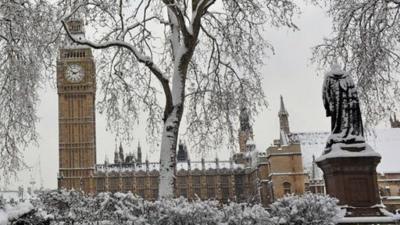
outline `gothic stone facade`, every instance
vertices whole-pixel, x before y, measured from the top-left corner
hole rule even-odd
[[[301,194],[305,192],[305,184],[307,175],[303,169],[301,151],[300,144],[296,143],[292,143],[292,144],[284,146],[272,146],[267,149],[267,157],[269,164],[269,169],[268,180],[270,180],[273,186],[274,194],[274,198],[280,198],[289,193],[294,193]]]
[[[175,191],[177,196],[182,196],[191,199],[216,199],[222,202],[235,201],[250,201],[261,202],[265,194],[259,185],[260,176],[263,176],[259,173],[267,168],[261,164],[256,168],[247,168],[242,165],[236,164],[232,161],[207,161],[203,160],[196,162],[178,162],[177,167],[176,186]],[[96,188],[95,193],[107,191],[110,192],[131,192],[149,200],[155,200],[158,196],[158,190],[159,164],[146,162],[142,164],[127,164],[97,165],[95,178]]]

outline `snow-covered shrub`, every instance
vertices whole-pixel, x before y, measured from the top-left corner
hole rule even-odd
[[[152,203],[144,200],[136,196],[131,193],[99,193],[94,199],[93,203],[91,207],[95,215],[101,215],[96,219],[103,221],[113,221],[122,224],[128,223],[128,221],[135,221],[135,224],[141,224],[143,223],[138,221],[146,221],[142,218],[146,217],[152,209]]]
[[[145,200],[131,193],[103,193],[93,196],[88,196],[76,191],[52,191],[39,193],[31,202],[34,209],[19,219],[29,221],[34,224],[72,224],[77,225],[89,224],[152,225],[273,225],[286,224],[290,225],[305,224],[321,224],[325,225],[334,224],[335,218],[340,209],[336,206],[337,200],[326,196],[307,194],[303,196],[287,196],[272,204],[270,213],[260,205],[255,205],[231,202],[226,205],[221,205],[216,201],[204,201],[200,200],[190,201],[184,198],[158,200],[154,202]],[[22,214],[14,214],[18,217]]]
[[[265,225],[274,224],[269,213],[268,213],[266,209],[259,205],[253,205],[251,206],[244,203],[237,203],[231,202],[230,204],[225,206],[221,209],[224,214],[223,222],[227,225],[234,225],[238,224],[243,225]]]
[[[339,215],[340,209],[337,205],[338,200],[325,195],[321,195],[308,193],[302,196],[290,195],[284,197],[278,200],[271,205],[271,209],[270,213],[276,223],[280,224],[297,225],[305,224],[312,225],[327,225],[336,224],[337,215]]]
[[[53,191],[43,192],[38,194],[37,198],[32,200],[32,203],[40,216],[52,219],[56,221],[77,222],[81,222],[90,220],[93,215],[91,205],[92,198],[86,196],[80,192],[74,191]]]
[[[218,201],[204,201],[198,200],[191,202],[184,198],[176,198],[178,199],[156,201],[154,205],[156,210],[155,214],[149,215],[149,223],[152,224],[175,225],[189,225],[202,224],[212,225],[221,224],[218,222],[222,220],[222,215],[218,207]]]
[[[95,222],[106,224],[140,224],[185,225],[195,225],[199,224],[210,225],[223,224],[223,220],[228,221],[229,217],[224,216],[223,211],[217,201],[204,201],[198,200],[190,202],[184,198],[180,198],[168,200],[161,200],[153,202],[145,200],[130,193],[101,193],[93,197],[84,196],[81,193],[70,191],[55,192],[46,192],[39,194],[34,203],[39,215],[49,218],[49,214],[54,221],[78,224],[83,224]],[[224,223],[228,225],[234,223]],[[244,213],[249,215],[249,212]]]

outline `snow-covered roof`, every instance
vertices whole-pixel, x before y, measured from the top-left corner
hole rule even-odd
[[[217,167],[217,163],[214,161],[205,161],[204,164],[205,170],[215,169],[219,168],[220,169],[243,169],[244,167],[244,165],[235,163],[230,161],[219,161]],[[191,170],[196,170],[194,169],[202,170],[202,162],[200,161],[195,161],[190,163]],[[178,163],[177,164],[177,170],[188,170],[189,168],[189,166],[187,162],[180,162]]]
[[[399,171],[400,169],[398,166],[398,157],[392,157],[399,154],[398,149],[400,145],[400,128],[389,128],[385,129],[376,129],[369,133],[366,138],[366,142],[377,152],[382,156],[381,161],[377,168],[377,172],[395,171]],[[330,132],[297,132],[291,134],[290,137],[300,143],[302,152],[304,170],[311,171],[313,158],[313,154],[317,158],[322,155]]]
[[[132,172],[147,171],[146,163],[139,164],[137,163],[132,163],[128,164],[108,164],[110,165],[100,164],[96,165],[97,171],[102,172]],[[220,168],[218,169],[244,169],[244,165],[235,163],[231,161],[218,161],[218,166],[216,161],[204,161],[204,169],[207,170]],[[201,161],[194,161],[190,163],[190,169],[193,170],[197,169],[202,171],[203,167]],[[177,162],[177,170],[185,170],[185,171],[189,170],[189,166],[188,162]],[[160,165],[159,163],[148,163],[148,171],[159,171]]]
[[[96,166],[96,170],[100,172],[134,172],[145,171],[147,170],[147,166],[146,163],[138,164],[140,163],[131,163],[127,164],[97,164]],[[159,163],[148,163],[148,170],[151,171],[158,171],[159,169]]]
[[[248,140],[247,138],[246,145],[255,145],[255,143],[253,139],[254,138],[249,138]]]

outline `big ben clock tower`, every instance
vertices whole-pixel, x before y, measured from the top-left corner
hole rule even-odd
[[[64,44],[60,49],[57,64],[57,81],[59,109],[59,163],[58,188],[81,190],[87,193],[91,193],[95,192],[93,175],[95,170],[96,156],[95,117],[95,99],[96,87],[95,66],[91,49],[89,47],[75,44],[71,40],[66,40]],[[84,32],[83,21],[80,19],[72,18],[67,23],[70,33],[76,37],[84,37]]]

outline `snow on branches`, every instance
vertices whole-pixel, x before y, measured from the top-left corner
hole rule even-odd
[[[374,125],[381,120],[388,118],[388,114],[397,110],[397,106],[400,101],[400,88],[399,84],[400,62],[400,21],[399,13],[400,11],[400,2],[396,0],[363,0],[357,1],[335,0],[324,0],[328,13],[332,17],[333,23],[333,37],[327,38],[319,45],[314,48],[313,56],[313,60],[320,63],[321,68],[325,68],[337,58],[344,64],[346,70],[351,73],[358,87],[358,91],[367,125]],[[321,4],[321,1],[313,0],[317,4]]]
[[[45,74],[51,74],[51,70],[50,66],[53,62],[56,51],[56,40],[58,34],[55,23],[56,12],[55,8],[43,0],[34,1],[18,0],[12,1],[4,0],[0,0],[0,138],[0,172],[4,175],[13,175],[25,166],[22,160],[22,152],[32,141],[36,141],[37,137],[35,126],[38,119],[36,113],[38,98],[38,90],[42,82],[48,79]],[[0,176],[7,178],[10,176]]]
[[[331,225],[335,224],[340,215],[340,208],[337,206],[338,200],[325,195],[321,195],[308,193],[302,196],[290,195],[284,197],[278,200],[271,205],[271,213],[273,216],[275,221],[280,224],[302,224],[319,225],[317,224]]]

